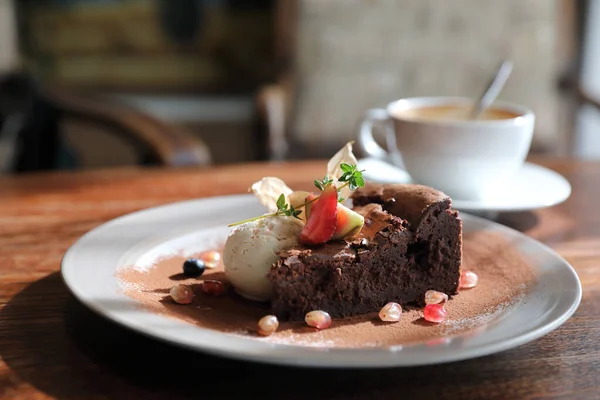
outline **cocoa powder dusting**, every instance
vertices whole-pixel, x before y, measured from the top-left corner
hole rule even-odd
[[[269,312],[268,304],[249,301],[237,296],[230,286],[225,295],[217,297],[209,296],[201,290],[202,279],[225,280],[222,265],[214,269],[208,269],[200,279],[185,277],[180,273],[185,257],[172,256],[157,260],[150,268],[124,268],[117,272],[124,293],[149,310],[186,321],[200,327],[270,342],[306,346],[333,347],[364,347],[404,345],[409,343],[442,340],[446,336],[484,329],[486,324],[493,320],[496,315],[517,305],[534,278],[533,270],[511,243],[499,236],[488,232],[478,232],[464,236],[463,268],[474,271],[479,277],[479,283],[475,288],[462,290],[447,303],[448,318],[444,323],[436,325],[424,321],[421,309],[406,310],[398,323],[388,323],[380,321],[376,313],[343,319],[335,319],[330,328],[322,331],[317,331],[301,322],[282,322],[277,332],[266,338],[258,336],[255,332],[258,320]],[[178,283],[190,284],[196,294],[191,305],[178,305],[169,296],[169,289]]]

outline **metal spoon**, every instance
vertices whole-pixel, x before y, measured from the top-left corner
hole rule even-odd
[[[481,113],[485,110],[492,104],[503,88],[513,69],[513,62],[509,60],[505,60],[501,64],[483,93],[476,102],[470,116],[473,119],[477,119]]]

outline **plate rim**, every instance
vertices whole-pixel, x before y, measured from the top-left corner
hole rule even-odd
[[[467,200],[453,200],[453,205],[460,210],[477,212],[484,211],[507,212],[517,212],[548,208],[565,202],[571,195],[572,189],[570,182],[561,174],[551,169],[535,163],[525,162],[522,168],[528,168],[533,170],[537,170],[550,176],[554,179],[557,185],[559,184],[564,186],[564,192],[549,201],[533,206],[500,206],[486,207],[484,203]]]
[[[65,253],[61,261],[61,277],[70,292],[84,305],[100,316],[131,330],[153,339],[173,345],[228,358],[263,363],[296,366],[324,368],[375,368],[406,367],[454,362],[484,356],[514,348],[537,339],[555,330],[565,322],[578,310],[582,297],[582,286],[576,271],[569,263],[551,248],[535,239],[506,226],[461,211],[461,216],[516,236],[527,243],[535,245],[559,261],[573,280],[575,290],[570,294],[574,296],[567,310],[550,322],[519,335],[495,342],[463,349],[459,353],[431,361],[414,360],[410,363],[394,362],[387,358],[385,362],[347,363],[347,360],[322,358],[323,354],[340,353],[361,353],[384,350],[385,354],[391,351],[387,348],[311,348],[261,342],[269,347],[288,347],[290,352],[301,350],[320,356],[313,359],[305,357],[301,359],[291,359],[279,356],[274,356],[254,351],[240,352],[225,348],[186,343],[168,338],[146,330],[106,309],[80,291],[75,284],[69,271],[77,266],[68,263],[81,246],[100,232],[120,223],[125,219],[170,208],[176,208],[208,200],[255,198],[250,194],[237,194],[233,195],[216,196],[173,202],[131,212],[112,219],[90,230],[76,240]],[[224,333],[196,327],[200,330],[218,336],[230,336]],[[144,313],[157,314],[145,309]],[[236,339],[248,341],[247,337]],[[177,323],[188,324],[182,320]]]
[[[563,186],[564,191],[561,191],[561,195],[556,197],[549,201],[533,205],[512,206],[508,205],[496,205],[490,206],[483,202],[475,200],[469,200],[453,199],[452,202],[454,207],[460,211],[477,213],[484,212],[517,212],[548,208],[565,202],[571,195],[572,191],[572,187],[569,181],[561,174],[545,166],[530,162],[524,162],[522,168],[535,169],[546,174],[551,175],[557,184]],[[373,157],[369,157],[359,160],[372,159],[378,162],[386,163],[385,161],[377,159]],[[406,171],[402,168],[390,165],[390,167],[399,169],[410,177]],[[372,179],[372,182],[379,183],[383,183],[376,179]],[[411,183],[410,182],[397,182],[400,183]]]

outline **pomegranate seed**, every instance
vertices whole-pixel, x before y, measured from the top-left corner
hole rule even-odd
[[[478,282],[478,277],[474,272],[470,271],[463,271],[461,274],[459,282],[459,288],[462,289],[467,289],[472,288],[476,286]]]
[[[442,305],[438,304],[427,304],[424,309],[424,317],[427,321],[435,323],[440,323],[444,321],[446,317],[447,313],[445,309]]]
[[[396,322],[400,320],[402,313],[402,309],[399,304],[394,302],[390,302],[385,305],[379,312],[379,317],[382,321],[389,322]]]
[[[199,258],[204,262],[206,267],[211,269],[219,266],[221,259],[221,254],[217,251],[207,251],[200,254]]]
[[[263,336],[269,336],[277,330],[279,323],[277,317],[273,315],[266,315],[259,320],[258,325],[258,333]]]
[[[425,294],[425,303],[428,304],[438,304],[444,302],[444,303],[448,301],[448,295],[442,292],[437,291],[433,290],[428,290]]]
[[[179,304],[190,304],[194,295],[192,290],[190,286],[181,284],[173,286],[170,290],[170,295],[175,302]]]
[[[203,292],[213,296],[219,296],[223,294],[225,290],[225,286],[221,281],[215,280],[205,280],[203,283],[202,288]]]
[[[319,329],[325,329],[330,326],[332,321],[330,316],[327,312],[319,310],[308,312],[305,317],[305,322],[310,326]]]

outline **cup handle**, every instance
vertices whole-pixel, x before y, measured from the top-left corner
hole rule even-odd
[[[372,157],[388,162],[401,168],[404,168],[400,153],[397,148],[395,135],[391,121],[386,110],[379,108],[375,108],[367,111],[366,115],[361,124],[358,139],[358,144],[364,153]],[[387,150],[381,147],[375,140],[373,136],[373,128],[377,122],[384,128]]]

